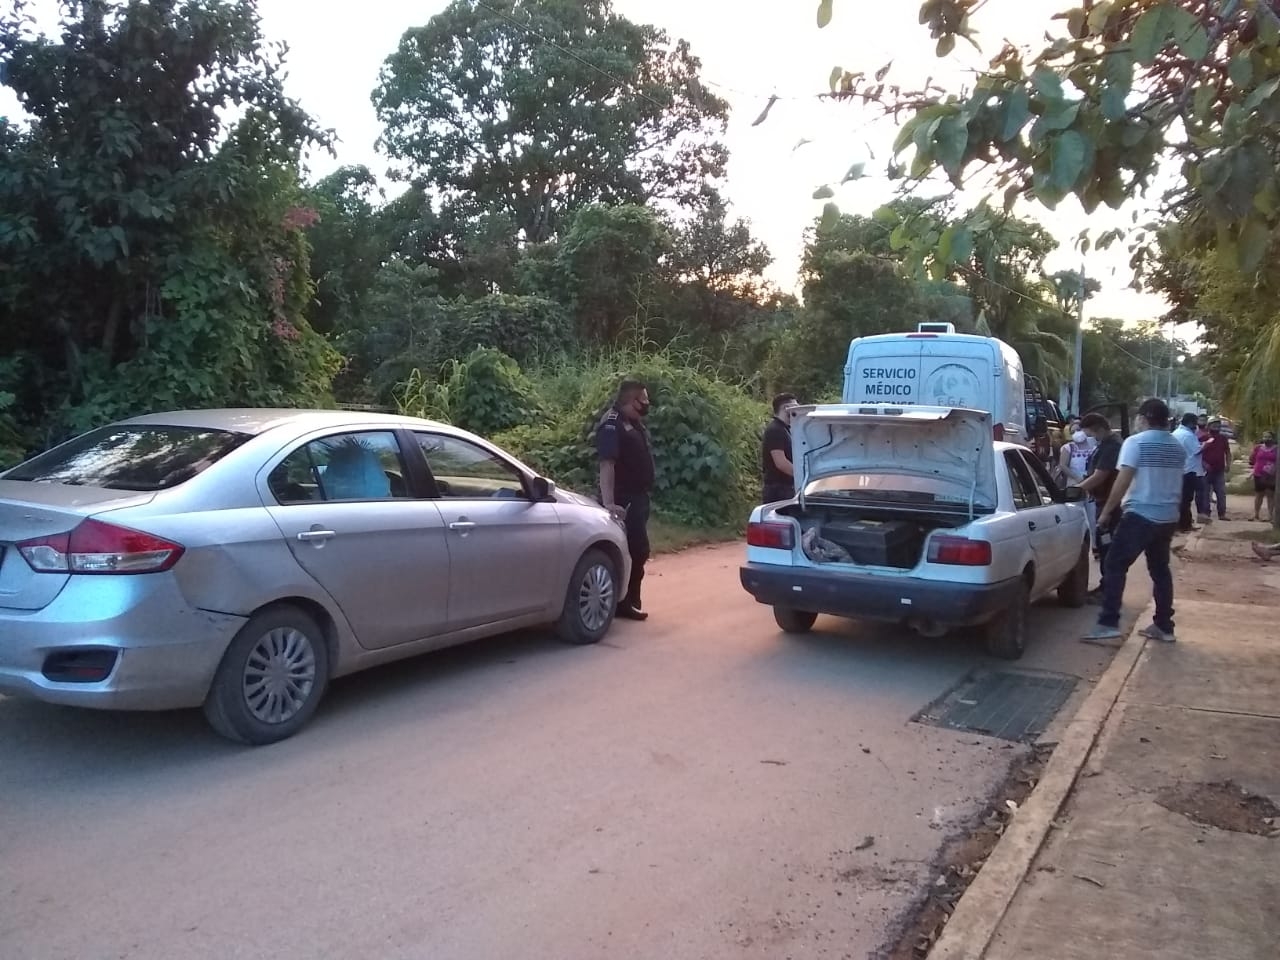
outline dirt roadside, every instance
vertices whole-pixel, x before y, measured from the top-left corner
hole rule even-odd
[[[934,883],[904,933],[887,955],[891,960],[916,960],[927,957],[963,894],[999,842],[1008,821],[1031,790],[1052,751],[1039,750],[1035,758],[1014,772],[989,805],[985,817],[972,831],[948,844],[936,866]],[[1211,601],[1270,607],[1280,606],[1280,561],[1262,563],[1254,558],[1248,542],[1266,533],[1263,525],[1250,522],[1212,521],[1191,536],[1175,541],[1175,596],[1184,604],[1194,605],[1194,601]],[[1280,835],[1276,804],[1229,780],[1223,782],[1178,784],[1159,792],[1156,803],[1203,826],[1270,837]],[[1246,503],[1233,497],[1234,516],[1243,516]],[[1145,570],[1138,563],[1130,577],[1142,585]]]

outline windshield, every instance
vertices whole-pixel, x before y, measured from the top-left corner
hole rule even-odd
[[[939,478],[890,473],[851,472],[821,478],[808,484],[805,489],[806,498],[853,500],[869,502],[915,505],[930,507],[957,507],[968,508],[970,497],[969,490],[960,491],[954,482]],[[975,504],[976,509],[983,509],[982,504]]]
[[[141,425],[100,428],[38,456],[3,475],[5,480],[82,485],[121,490],[153,491],[171,488],[192,478],[250,439],[249,434],[207,428]]]

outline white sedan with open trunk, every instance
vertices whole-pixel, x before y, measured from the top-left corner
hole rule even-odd
[[[1080,490],[1059,490],[1030,449],[995,439],[989,413],[946,407],[843,404],[797,407],[790,411],[797,498],[756,507],[749,521],[747,561],[740,571],[742,586],[760,602],[772,606],[779,626],[789,632],[807,632],[819,614],[900,623],[934,637],[956,627],[981,626],[989,653],[1011,660],[1025,650],[1029,604],[1054,590],[1066,606],[1082,606],[1088,588],[1090,541]]]

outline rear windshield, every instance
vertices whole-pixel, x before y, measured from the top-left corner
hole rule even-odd
[[[938,478],[886,473],[848,473],[821,478],[810,483],[805,490],[806,497],[811,498],[843,500],[857,500],[862,502],[907,505],[941,508],[969,507],[969,491],[959,489],[955,483]],[[983,505],[976,501],[974,509],[983,510]]]
[[[250,439],[250,434],[206,428],[153,425],[102,427],[38,456],[3,475],[5,480],[82,485],[111,489],[153,491],[171,488],[192,478]]]

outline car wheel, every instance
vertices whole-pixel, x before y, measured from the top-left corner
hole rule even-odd
[[[309,721],[326,689],[329,675],[329,656],[323,633],[313,618],[295,607],[282,606],[259,611],[238,632],[220,663],[204,705],[205,716],[216,732],[229,739],[253,745],[269,744],[291,736]]]
[[[1025,651],[1028,617],[1030,602],[1030,589],[1025,579],[1020,579],[1016,593],[1011,599],[1008,608],[984,625],[984,646],[989,654],[1000,659],[1015,660],[1021,657]]]
[[[577,645],[595,644],[604,636],[613,621],[618,601],[616,566],[603,551],[593,549],[586,552],[578,562],[570,579],[563,610],[556,629],[558,636],[565,642]]]
[[[1086,603],[1088,597],[1090,546],[1086,543],[1081,546],[1077,561],[1069,575],[1059,586],[1057,590],[1059,602],[1066,607],[1079,608]]]
[[[817,614],[782,606],[774,606],[773,611],[775,620],[780,629],[787,633],[796,634],[801,634],[809,632],[815,623]]]

